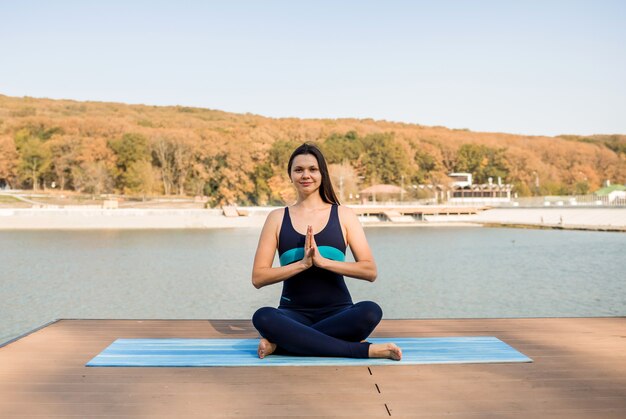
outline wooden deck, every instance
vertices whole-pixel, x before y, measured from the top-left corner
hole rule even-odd
[[[86,418],[99,417],[134,418],[223,417],[227,416],[258,417],[316,416],[321,417],[439,417],[443,416],[481,418],[626,418],[626,318],[569,318],[558,319],[387,320],[381,323],[374,336],[496,336],[532,358],[535,362],[526,364],[479,364],[349,367],[161,368],[86,368],[84,364],[117,338],[181,337],[192,338],[215,337],[256,337],[250,321],[162,320],[62,320],[0,348],[0,418]]]

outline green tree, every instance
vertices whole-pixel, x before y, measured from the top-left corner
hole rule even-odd
[[[228,159],[226,153],[221,153],[214,156],[206,157],[203,162],[207,172],[212,175],[207,180],[204,187],[204,194],[209,197],[208,204],[213,207],[226,202],[228,197],[225,196],[223,187],[226,183],[226,177],[224,173],[229,167]]]
[[[543,181],[540,186],[538,195],[544,195],[542,196],[551,195],[555,195],[559,196],[564,195],[568,195],[570,192],[566,185],[560,182],[552,181]]]
[[[605,140],[605,145],[610,149],[616,153],[626,155],[626,136],[622,135],[614,135],[608,136]]]
[[[282,170],[286,170],[289,159],[292,153],[300,144],[299,142],[292,140],[276,140],[272,145],[269,151],[268,155],[268,159],[271,165]]]
[[[423,151],[417,150],[414,156],[414,160],[418,168],[413,180],[418,183],[423,183],[430,177],[431,173],[437,170],[437,161],[435,157]]]
[[[16,146],[19,156],[18,169],[18,173],[20,177],[25,184],[30,184],[34,191],[38,190],[41,178],[50,166],[51,160],[51,153],[48,146],[39,138],[29,134],[25,135],[20,135],[16,137]]]
[[[16,136],[16,141],[20,137],[27,137],[25,136],[35,137],[45,142],[50,139],[55,135],[64,133],[64,130],[60,127],[47,127],[45,123],[41,122],[33,122],[28,124],[24,127],[17,131]]]
[[[150,162],[150,153],[148,141],[143,135],[134,133],[126,133],[120,138],[108,141],[108,147],[114,152],[116,160],[115,165],[115,184],[117,188],[122,191],[126,189],[136,189],[136,170],[134,174],[130,176],[135,178],[129,180],[129,169],[138,162]],[[131,187],[131,182],[135,182]]]
[[[272,197],[272,191],[267,181],[274,175],[274,170],[269,162],[265,162],[261,164],[258,164],[250,175],[251,180],[254,184],[254,188],[253,192],[249,194],[249,200],[256,205],[266,205],[269,203],[274,203]]]
[[[131,164],[125,174],[126,189],[133,193],[140,193],[145,199],[146,195],[152,194],[155,188],[157,177],[155,173],[155,169],[149,161],[143,160],[138,160]]]
[[[455,165],[455,171],[471,173],[476,183],[486,183],[489,177],[495,178],[500,176],[503,180],[508,174],[508,170],[505,158],[505,154],[506,149],[495,149],[483,145],[471,144],[465,144],[458,149]]]
[[[351,162],[353,164],[357,161],[363,152],[364,149],[363,144],[356,131],[350,131],[342,135],[338,134],[333,134],[326,139],[322,145],[323,152],[328,164],[340,164],[345,161]]]
[[[63,134],[63,129],[59,127],[48,127],[44,122],[32,122],[15,132],[14,141],[19,156],[18,169],[18,174],[23,184],[32,186],[33,190],[38,190],[40,184],[44,178],[52,178],[52,174],[47,172],[51,167],[52,154],[48,142],[55,134]]]
[[[362,140],[365,151],[361,159],[361,171],[365,178],[365,182],[369,183],[373,181],[388,184],[399,184],[403,176],[408,173],[409,159],[403,147],[394,140],[394,136],[390,133],[384,134],[372,134],[365,137]]]
[[[519,197],[525,197],[532,196],[532,192],[530,186],[529,188],[528,184],[520,180],[517,180],[513,182],[513,192],[517,193]]]
[[[583,180],[575,183],[573,192],[578,195],[585,195],[589,193],[590,193],[590,186],[587,180]]]

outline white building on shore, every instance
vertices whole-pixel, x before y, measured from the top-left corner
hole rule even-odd
[[[456,204],[465,203],[490,205],[490,204],[511,202],[511,192],[514,185],[506,184],[502,184],[500,177],[495,184],[490,177],[487,184],[473,184],[472,179],[472,174],[468,173],[452,173],[448,175],[451,179],[450,188],[446,193],[448,202]]]

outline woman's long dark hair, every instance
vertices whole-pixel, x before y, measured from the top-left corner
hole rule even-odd
[[[315,156],[318,162],[319,169],[322,176],[322,182],[319,190],[322,200],[327,203],[340,205],[339,201],[334,191],[325,159],[318,147],[310,143],[304,143],[296,148],[289,158],[287,171],[289,176],[291,177],[291,170],[293,161],[296,156],[308,154]]]

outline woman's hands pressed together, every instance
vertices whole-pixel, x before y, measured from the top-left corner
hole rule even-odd
[[[322,267],[326,259],[321,255],[317,246],[315,240],[312,230],[312,226],[308,225],[307,228],[306,239],[305,237],[304,256],[302,262],[306,268],[313,266]]]

